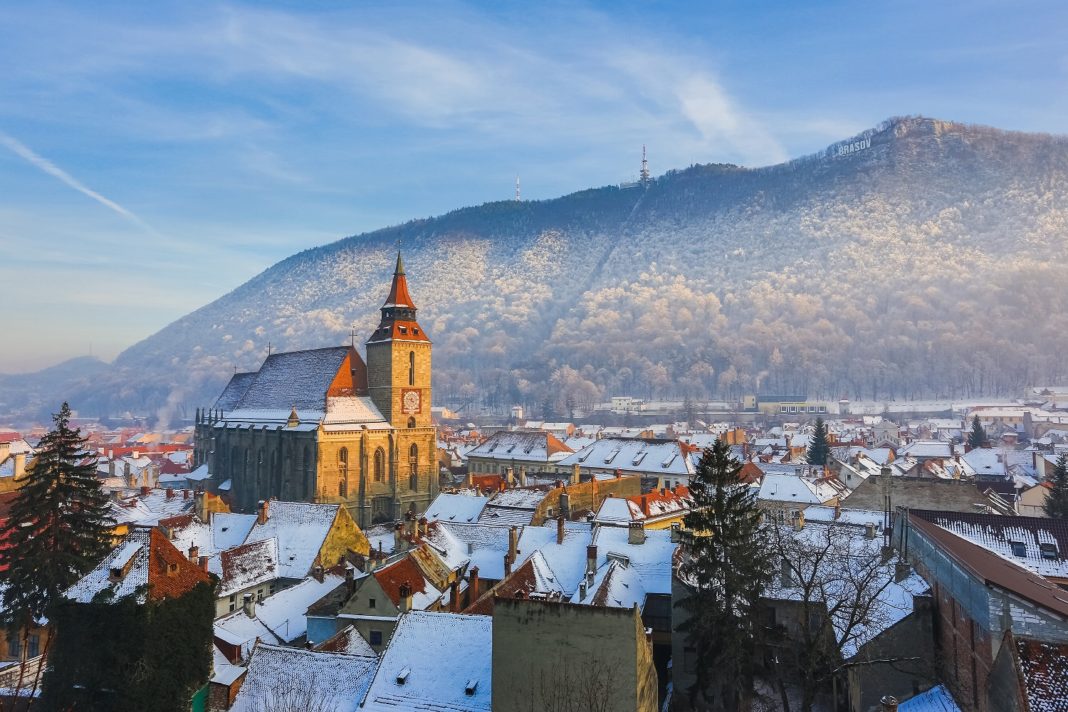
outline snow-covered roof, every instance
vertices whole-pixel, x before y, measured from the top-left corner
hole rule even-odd
[[[820,504],[837,496],[838,491],[831,487],[828,483],[794,475],[766,473],[759,490],[758,499],[766,501],[783,502],[802,504]]]
[[[211,520],[212,540],[216,550],[225,550],[244,543],[257,520],[256,515],[235,513],[213,513]]]
[[[279,577],[278,552],[277,539],[271,538],[245,544],[220,552],[219,557],[220,582],[216,595],[220,597],[228,596],[244,589],[263,583],[273,581]]]
[[[345,425],[379,425],[387,422],[370,397],[364,396],[327,397],[327,407],[324,422],[324,429],[331,431],[345,430]]]
[[[281,578],[302,578],[309,573],[338,513],[339,504],[319,504],[273,500],[267,503],[268,517],[264,524],[255,523],[246,539],[246,543],[274,538],[278,540],[279,574]]]
[[[363,709],[373,712],[396,712],[400,710],[439,710],[451,712],[487,712],[491,709],[492,653],[492,618],[488,616],[414,611],[401,616],[369,689]]]
[[[898,712],[962,712],[945,685],[937,685],[924,692],[914,696],[900,703],[898,707]]]
[[[612,559],[602,566],[595,575],[593,586],[588,589],[584,598],[577,592],[570,602],[580,604],[624,608],[631,608],[635,605],[644,606],[646,594],[641,577],[637,569],[618,559]]]
[[[326,395],[344,360],[350,351],[350,347],[342,346],[300,351],[275,353],[267,357],[247,388],[235,409],[291,409],[324,410]]]
[[[306,635],[307,622],[306,613],[310,606],[328,593],[344,583],[344,578],[335,574],[325,574],[321,583],[313,577],[309,577],[294,586],[282,590],[255,603],[254,619],[249,619],[242,607],[215,621],[216,635],[220,630],[227,631],[244,642],[257,637],[266,642],[289,643]],[[271,636],[263,636],[264,629],[269,632]]]
[[[644,543],[632,544],[628,542],[629,534],[628,529],[613,527],[598,527],[592,543],[597,544],[598,565],[606,563],[611,555],[626,557],[629,566],[640,579],[642,587],[649,594],[671,594],[672,561],[677,544],[671,541],[671,530],[646,530]]]
[[[541,430],[524,430],[522,431],[500,431],[493,434],[484,442],[467,453],[468,458],[473,457],[508,461],[513,460],[542,462],[546,463],[558,461],[573,451],[549,432]]]
[[[550,526],[537,527],[531,526],[525,527],[520,534],[518,545],[521,560],[531,557],[535,552],[540,553],[538,573],[552,588],[562,590],[569,598],[577,591],[580,583],[585,574],[587,546],[592,542],[593,533],[589,525],[569,522],[565,524],[564,541],[558,544],[556,523],[552,522]]]
[[[932,440],[917,440],[903,447],[898,454],[901,456],[908,456],[919,459],[942,458],[952,458],[951,443],[946,441]]]
[[[429,521],[472,522],[477,521],[489,499],[473,494],[463,494],[441,493],[434,500],[426,510],[425,515]]]
[[[673,476],[688,476],[694,473],[694,463],[684,450],[685,445],[676,440],[628,438],[613,438],[600,439],[561,460],[559,466],[570,467],[576,464],[585,469],[618,470],[652,476],[668,475]]]
[[[231,707],[231,712],[256,712],[267,709],[319,709],[334,712],[356,712],[374,676],[377,665],[376,657],[358,656],[329,652],[323,652],[261,644],[256,647],[249,661],[247,674]]]
[[[508,550],[510,527],[480,523],[456,523],[440,521],[431,526],[426,540],[441,554],[448,565],[453,568],[458,568],[469,562],[470,566],[478,566],[481,577],[498,580],[504,578],[504,556]]]

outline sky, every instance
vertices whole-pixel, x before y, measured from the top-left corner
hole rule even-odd
[[[0,373],[32,371],[87,353],[110,361],[123,349],[232,289],[291,253],[373,229],[513,196],[518,174],[524,199],[543,199],[635,178],[644,144],[653,174],[698,163],[772,164],[816,151],[894,116],[916,114],[1025,131],[1068,134],[1068,2],[901,1],[895,2],[606,2],[299,2],[5,3],[0,6],[0,297],[4,318]]]

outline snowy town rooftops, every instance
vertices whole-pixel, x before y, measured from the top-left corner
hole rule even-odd
[[[312,704],[318,709],[328,709],[332,712],[356,712],[370,684],[377,666],[377,658],[298,649],[262,644],[256,647],[249,661],[247,675],[230,709],[234,712],[256,712],[267,709],[295,709],[299,706]]]
[[[221,579],[217,593],[217,597],[227,596],[260,583],[266,583],[279,578],[278,545],[276,538],[271,538],[242,545],[221,552],[218,557],[218,571],[212,571],[219,574]]]
[[[340,505],[279,501],[272,500],[264,503],[266,510],[266,521],[261,524],[257,520],[245,541],[249,543],[274,538],[278,540],[279,574],[282,578],[298,579],[308,575],[338,514]]]
[[[689,511],[693,505],[693,501],[686,486],[678,485],[673,489],[654,490],[648,493],[625,498],[609,497],[605,498],[595,517],[598,523],[619,526],[626,526],[632,521],[651,522],[679,516]]]
[[[767,473],[760,485],[758,499],[765,501],[801,504],[821,504],[835,498],[840,492],[827,481],[811,479],[788,474],[777,474]]]
[[[176,549],[158,529],[133,531],[99,564],[66,592],[66,597],[80,603],[89,603],[99,594],[108,590],[115,599],[135,595],[142,601],[147,598],[154,600],[181,596],[199,583],[211,581],[209,575]]]
[[[898,452],[898,456],[909,456],[921,461],[934,458],[951,458],[953,455],[952,448],[952,444],[946,441],[932,440],[917,440],[905,446]]]
[[[439,521],[430,525],[426,541],[434,547],[450,567],[454,569],[462,567],[466,564],[479,567],[481,577],[497,580],[504,579],[504,555],[508,552],[509,546],[510,527],[480,523],[452,523]]]
[[[401,617],[388,647],[384,653],[367,695],[363,709],[373,712],[395,712],[399,710],[448,710],[452,712],[488,712],[491,708],[492,652],[492,618],[488,616],[414,611]]]
[[[299,351],[275,353],[268,356],[248,386],[234,410],[253,409],[292,409],[316,411],[325,411],[327,395],[346,358],[356,351],[348,346],[341,346]]]
[[[653,476],[688,476],[694,473],[694,466],[689,454],[696,449],[678,440],[609,437],[599,440],[561,460],[559,464],[564,467],[578,466],[584,470],[616,470]]]
[[[369,657],[377,657],[377,653],[368,643],[354,626],[350,624],[339,631],[333,636],[315,646],[315,651],[330,652]]]
[[[467,494],[440,493],[427,509],[425,515],[429,521],[470,522],[477,522],[489,499],[485,497]]]
[[[628,565],[626,561],[619,559],[610,559],[596,571],[592,586],[583,591],[583,586],[572,598],[571,603],[622,608],[631,608],[636,605],[640,608],[644,607],[646,592],[642,584],[642,579],[637,569]]]
[[[333,573],[324,574],[321,582],[314,577],[310,577],[293,586],[265,598],[255,603],[251,612],[241,608],[215,621],[215,636],[233,645],[246,646],[257,638],[265,642],[289,643],[306,635],[307,623],[306,612],[310,606],[345,582],[343,577]]]
[[[495,433],[480,445],[467,453],[467,458],[471,457],[504,461],[514,460],[519,461],[556,462],[572,453],[572,450],[551,433],[541,430],[522,431],[500,431]]]
[[[911,514],[937,525],[967,540],[1046,577],[1068,580],[1068,521],[1049,518],[1010,516],[970,513],[943,512],[927,510],[911,510]]]
[[[591,543],[597,546],[598,565],[606,563],[614,557],[620,557],[638,576],[645,593],[670,595],[671,589],[672,561],[677,544],[671,541],[671,530],[645,530],[642,543],[631,543],[629,529],[614,527],[598,527]]]

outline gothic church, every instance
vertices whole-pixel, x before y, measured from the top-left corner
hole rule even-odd
[[[197,413],[195,465],[207,464],[214,487],[229,494],[233,510],[253,512],[259,500],[274,499],[344,504],[360,527],[400,518],[407,512],[422,512],[438,493],[436,431],[431,418],[431,341],[416,320],[416,307],[409,293],[403,262],[399,253],[390,292],[382,307],[380,323],[366,343],[366,363],[351,345],[269,355],[257,372],[235,374],[211,409]]]

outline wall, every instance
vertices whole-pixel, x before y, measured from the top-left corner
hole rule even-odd
[[[329,568],[338,564],[341,558],[350,550],[363,556],[368,556],[370,549],[369,541],[364,533],[357,525],[346,509],[342,507],[338,511],[336,518],[321,547],[317,558],[318,564],[325,568]]]
[[[493,617],[492,709],[496,712],[563,712],[577,703],[584,710],[586,700],[593,698],[606,709],[628,712],[655,712],[657,708],[657,683],[652,654],[637,607],[630,609],[576,605],[563,603],[501,598],[495,602]]]
[[[640,476],[620,477],[603,480],[592,480],[575,484],[567,484],[566,488],[560,487],[550,490],[536,509],[532,521],[533,526],[541,526],[549,516],[549,509],[556,517],[560,512],[560,495],[566,491],[569,496],[569,508],[572,513],[581,510],[591,510],[596,512],[605,498],[610,494],[615,497],[626,497],[641,494]]]

